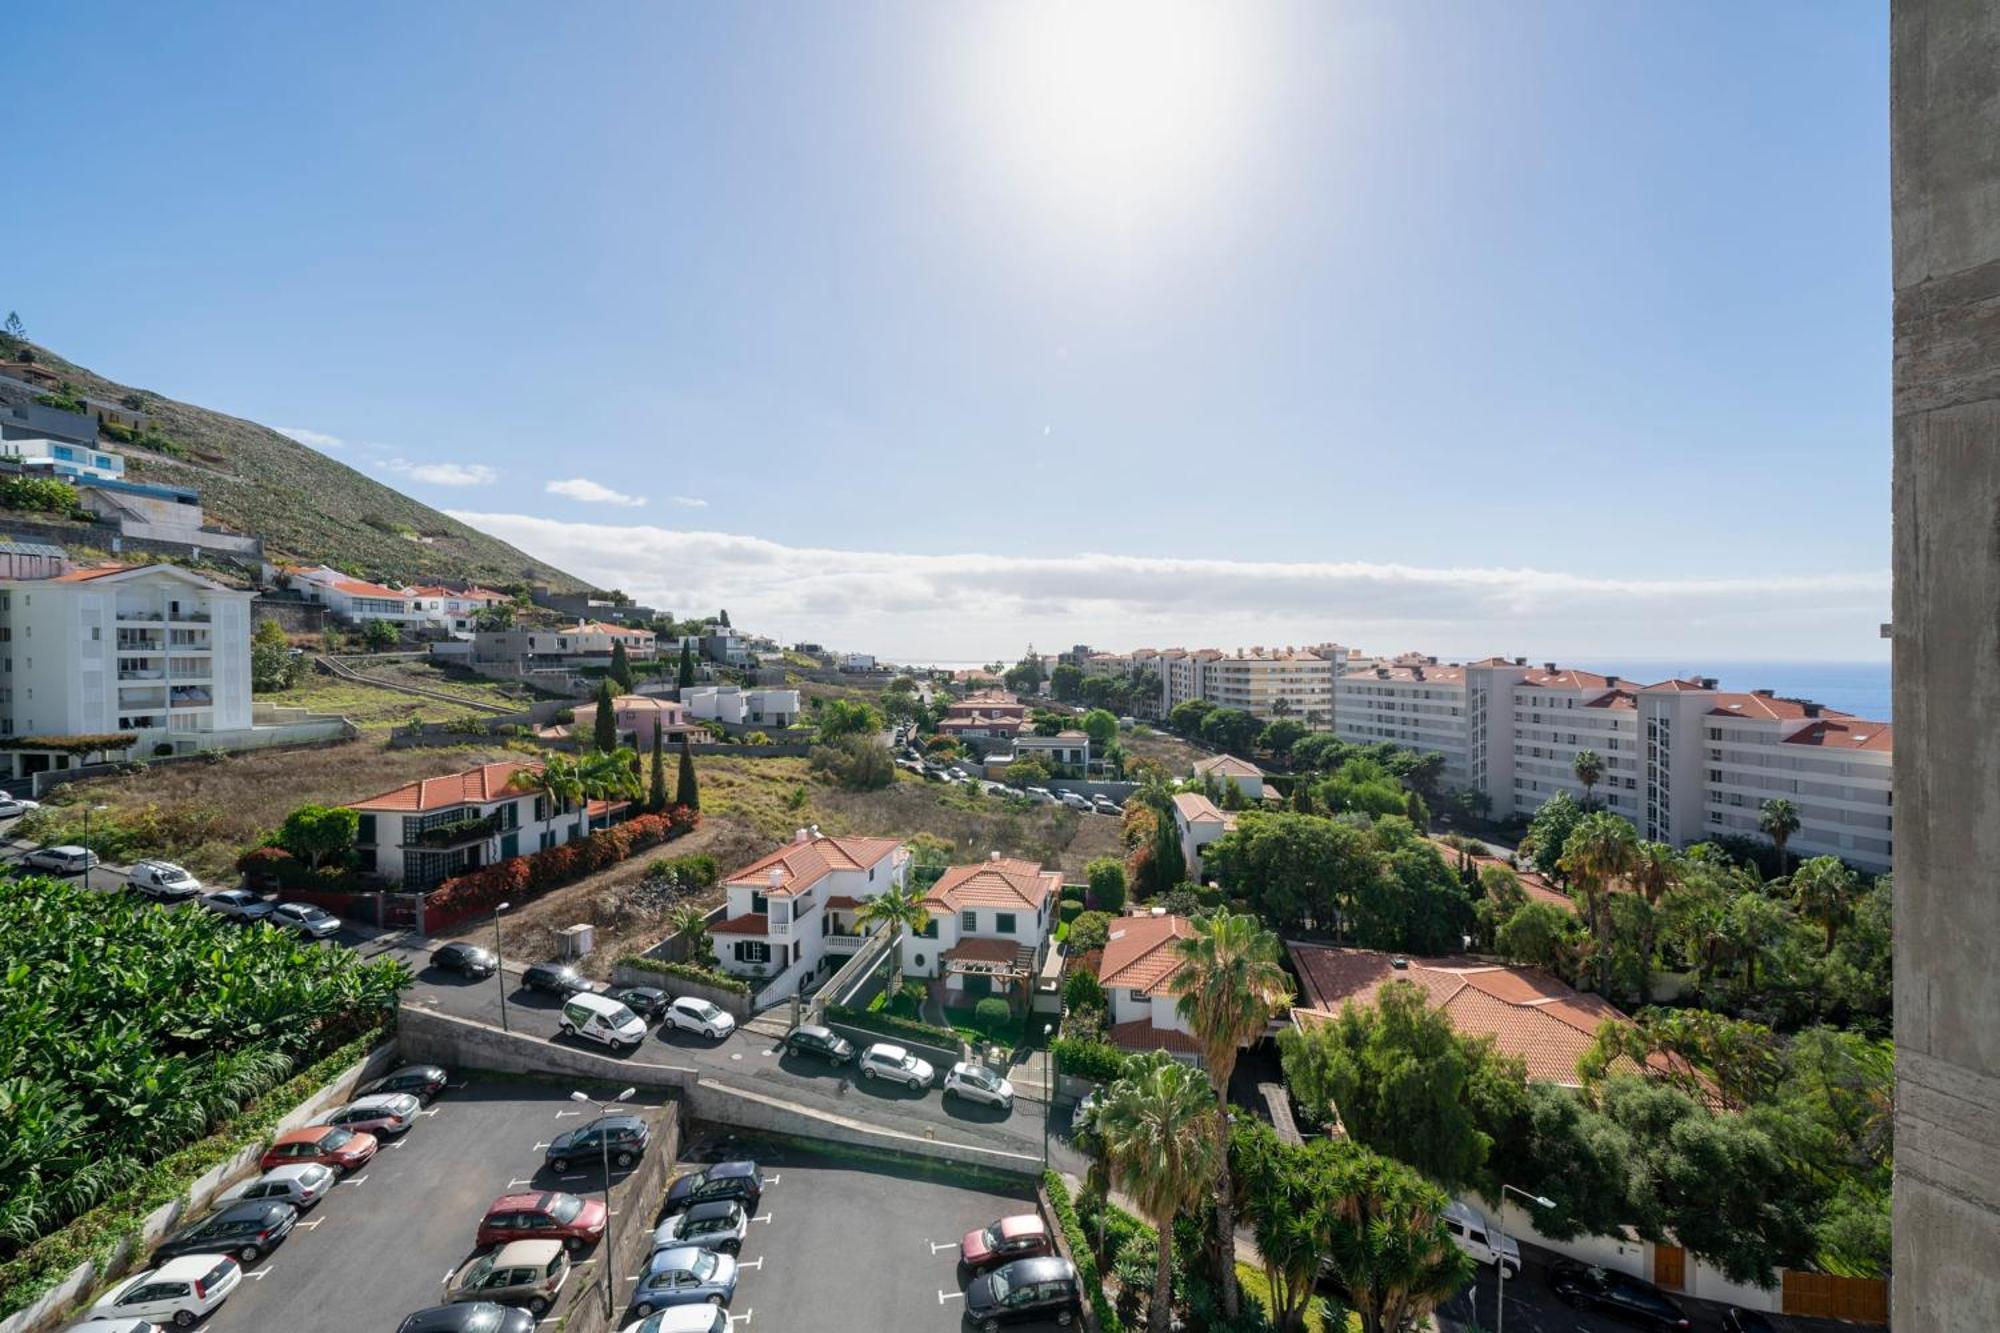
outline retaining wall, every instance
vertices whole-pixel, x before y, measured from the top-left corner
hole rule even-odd
[[[647,986],[666,990],[675,997],[690,996],[708,1000],[740,1022],[750,1016],[750,997],[719,986],[707,985],[682,976],[661,974],[620,962],[614,968],[611,981],[614,986]]]

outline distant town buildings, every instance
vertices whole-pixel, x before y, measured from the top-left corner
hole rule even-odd
[[[1317,731],[1333,726],[1335,677],[1345,659],[1345,651],[1328,644],[1323,649],[1341,654],[1337,660],[1321,649],[1266,649],[1261,647],[1227,653],[1214,649],[1163,649],[1154,658],[1147,649],[1129,655],[1135,670],[1143,661],[1161,680],[1160,706],[1163,714],[1183,702],[1201,700],[1222,708],[1236,709],[1263,719],[1292,718]]]

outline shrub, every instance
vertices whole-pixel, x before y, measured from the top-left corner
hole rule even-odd
[[[1061,1229],[1076,1267],[1079,1285],[1089,1300],[1101,1333],[1124,1333],[1124,1324],[1104,1292],[1102,1276],[1070,1196],[1067,1184],[1059,1173],[1052,1170],[1044,1173],[1043,1186],[1057,1225]]]
[[[1073,902],[1080,905],[1085,901],[1085,885],[1064,883],[1060,890],[1060,898],[1064,903]]]
[[[871,736],[849,734],[814,748],[810,762],[813,769],[841,788],[855,791],[879,789],[891,785],[895,779],[894,761],[886,745]]]
[[[1091,907],[1115,915],[1124,907],[1127,896],[1127,884],[1123,864],[1117,858],[1104,857],[1091,861],[1086,868],[1089,887],[1088,902]]]
[[[1063,1000],[1065,1008],[1071,1010],[1089,1009],[1102,1011],[1107,1007],[1106,993],[1097,976],[1087,968],[1073,968],[1063,985]]]
[[[1052,1052],[1062,1073],[1103,1083],[1111,1082],[1122,1076],[1129,1061],[1127,1054],[1107,1042],[1080,1040],[1068,1037],[1058,1037],[1051,1045]]]
[[[958,1048],[961,1043],[960,1035],[954,1030],[850,1006],[829,1004],[824,1011],[828,1020],[879,1033],[952,1049]]]
[[[1071,923],[1085,911],[1084,906],[1081,902],[1073,901],[1063,901],[1058,908],[1058,918],[1061,923]]]
[[[616,864],[638,852],[697,827],[700,814],[678,806],[660,814],[641,815],[615,826],[546,850],[502,861],[445,881],[426,897],[426,929],[437,930],[505,901],[521,901]]]
[[[660,858],[650,862],[646,872],[648,878],[672,880],[684,888],[711,888],[719,879],[719,865],[714,856],[702,852],[674,858]]]
[[[1111,920],[1104,912],[1086,911],[1072,921],[1065,941],[1069,954],[1076,955],[1103,948],[1108,941]]]
[[[752,989],[749,984],[738,978],[687,963],[656,959],[641,955],[625,955],[618,959],[619,965],[717,988],[748,998]]]
[[[1012,1016],[1011,1008],[1004,998],[989,995],[980,999],[974,1006],[973,1017],[973,1026],[982,1032],[991,1033],[1006,1027]]]

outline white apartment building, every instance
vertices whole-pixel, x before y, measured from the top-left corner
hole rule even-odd
[[[757,985],[759,1000],[796,994],[801,985],[832,971],[860,948],[865,936],[854,915],[862,902],[906,881],[911,855],[898,839],[825,836],[799,828],[790,843],[743,867],[723,882],[727,898],[724,918],[710,927],[714,953],[720,967]]]
[[[123,481],[125,477],[125,460],[122,455],[81,443],[42,437],[19,437],[0,440],[0,457],[32,468],[45,469],[59,479],[73,482],[89,480]]]
[[[251,743],[249,592],[234,589],[171,565],[109,565],[70,569],[65,561],[51,560],[52,577],[0,580],[0,735],[13,737],[133,734],[137,739],[128,752],[150,756],[163,745],[182,752]],[[66,755],[15,749],[0,755],[8,777],[69,766]]]
[[[1345,669],[1335,684],[1334,729],[1339,738],[1359,744],[1390,743],[1443,756],[1442,784],[1450,788],[1470,785],[1472,772],[1467,711],[1467,670],[1460,665],[1440,665],[1434,657],[1405,654],[1387,663]]]
[[[1516,682],[1512,690],[1513,805],[1517,810],[1532,811],[1560,791],[1582,802],[1587,794],[1574,773],[1574,759],[1579,752],[1594,751],[1601,763],[1601,777],[1588,796],[1600,806],[1641,826],[1644,769],[1638,707],[1632,681],[1547,664]]]
[[[795,689],[769,688],[744,689],[736,686],[689,687],[681,692],[681,699],[691,718],[758,727],[789,727],[798,720],[801,709],[801,694]]]
[[[1333,644],[1314,650],[1252,648],[1227,654],[1215,649],[1169,649],[1160,651],[1155,668],[1161,677],[1161,707],[1163,714],[1184,701],[1203,700],[1220,707],[1236,709],[1261,718],[1291,717],[1319,731],[1332,728],[1335,716],[1334,680],[1346,653]],[[1142,653],[1131,654],[1136,665]]]

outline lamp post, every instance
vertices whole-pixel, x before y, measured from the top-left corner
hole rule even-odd
[[[616,1307],[615,1288],[617,1265],[615,1229],[610,1202],[611,1185],[607,1135],[600,1133],[601,1163],[603,1174],[603,1195],[606,1218],[605,1248],[603,1252],[607,1319],[615,1318]],[[570,1095],[573,1101],[595,1106],[601,1113],[606,1113],[616,1104],[628,1101],[635,1094],[636,1088],[628,1087],[622,1091],[610,1102],[599,1102],[581,1091],[573,1091]]]
[[[498,983],[500,996],[500,1013],[502,1021],[503,1031],[510,1031],[507,1009],[506,986],[504,971],[504,961],[501,951],[500,915],[511,907],[511,902],[502,902],[493,908],[493,921],[495,933],[495,947],[496,979]]]
[[[1043,1145],[1043,1168],[1045,1176],[1049,1169],[1050,1146],[1049,1142],[1052,1129],[1052,1116],[1054,1100],[1054,1089],[1052,1081],[1052,1044],[1053,1024],[1045,1024],[1043,1029],[1044,1043],[1044,1108]]]
[[[1554,1201],[1544,1196],[1530,1194],[1512,1185],[1503,1183],[1501,1207],[1496,1216],[1496,1234],[1498,1245],[1495,1256],[1497,1277],[1495,1333],[1504,1333],[1504,1288],[1506,1277],[1504,1212],[1506,1194],[1510,1191],[1532,1206],[1547,1209],[1556,1207]]]
[[[100,812],[108,808],[103,803],[85,805],[84,809],[85,829],[85,849],[83,885],[86,891],[90,890],[92,870],[96,859],[91,831],[91,817],[93,812]]]

